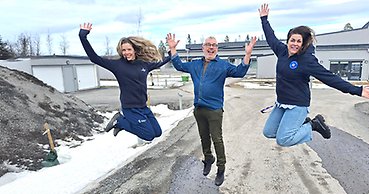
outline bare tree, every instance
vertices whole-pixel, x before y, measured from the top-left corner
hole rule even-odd
[[[8,46],[10,50],[13,54],[13,57],[16,57],[17,56],[17,52],[16,45],[15,43],[10,43],[12,42],[7,41]]]
[[[40,56],[41,55],[40,42],[40,36],[38,34],[34,35],[34,36],[32,44],[35,46],[33,46],[35,50],[33,51],[36,53],[33,53],[37,56]]]
[[[63,33],[61,36],[61,41],[59,45],[60,47],[60,49],[63,55],[66,55],[67,53],[68,47],[69,49],[69,44],[67,40],[65,35]]]
[[[52,47],[52,39],[49,29],[48,32],[46,39],[47,46],[48,50],[48,54],[51,55],[52,55],[53,52]]]
[[[106,35],[105,38],[105,45],[106,47],[105,56],[111,56],[112,54],[112,48],[110,46],[110,41],[108,37]]]
[[[30,56],[30,37],[24,33],[21,33],[18,37],[17,41],[14,46],[16,51],[16,55],[20,57],[25,57]]]
[[[34,45],[33,44],[33,40],[31,35],[28,36],[29,40],[28,38],[29,44],[29,56],[34,56],[35,54]]]

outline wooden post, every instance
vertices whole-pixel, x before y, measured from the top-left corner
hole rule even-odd
[[[50,146],[50,148],[53,152],[54,150],[54,145],[50,130],[48,123],[46,123],[45,122],[44,127],[46,131],[45,131],[47,134]]]

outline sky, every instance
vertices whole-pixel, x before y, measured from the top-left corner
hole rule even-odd
[[[115,55],[115,48],[120,38],[130,36],[141,36],[150,40],[156,45],[165,40],[166,34],[170,32],[175,34],[180,43],[177,48],[184,49],[189,33],[193,42],[200,43],[208,36],[214,36],[222,43],[227,34],[231,41],[244,41],[247,35],[263,38],[258,9],[262,3],[269,3],[269,20],[278,38],[284,39],[289,29],[301,25],[306,25],[314,29],[317,34],[339,31],[349,22],[353,28],[360,28],[369,22],[369,3],[364,0],[336,0],[332,1],[320,0],[303,1],[295,0],[275,0],[270,2],[258,0],[249,1],[245,0],[234,0],[230,1],[218,0],[130,0],[34,0],[30,1],[16,0],[1,0],[0,25],[1,26],[0,35],[3,41],[16,42],[18,36],[23,33],[33,37],[40,37],[41,55],[49,55],[46,38],[49,33],[53,47],[52,52],[61,55],[60,43],[63,36],[68,44],[67,55],[85,55],[78,37],[79,25],[86,22],[92,23],[93,27],[88,37],[97,54],[103,55],[109,47]]]
[[[47,167],[37,171],[20,171],[17,173],[8,173],[0,178],[0,193],[5,194],[51,194],[70,194],[77,193],[83,189],[89,184],[98,179],[105,176],[121,166],[131,161],[138,155],[159,142],[164,141],[169,134],[170,130],[176,126],[180,120],[192,115],[192,108],[176,111],[168,109],[166,105],[161,104],[150,108],[156,114],[160,114],[157,119],[163,131],[162,136],[153,140],[152,143],[133,148],[139,142],[136,136],[125,131],[121,131],[115,138],[113,135],[113,130],[108,133],[96,134],[92,137],[88,137],[90,141],[85,141],[82,145],[70,149],[71,143],[67,146],[66,142],[58,141],[59,146],[55,148],[57,152],[58,156],[59,165],[51,167]],[[103,114],[110,119],[116,112],[110,112]],[[102,131],[108,120],[100,127]],[[15,167],[8,166],[16,171],[18,170]]]

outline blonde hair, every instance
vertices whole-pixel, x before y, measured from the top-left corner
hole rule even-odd
[[[156,46],[150,41],[141,37],[135,36],[132,36],[128,37],[124,37],[119,40],[118,44],[116,49],[119,55],[119,56],[123,58],[122,49],[122,44],[127,43],[131,45],[132,45],[136,55],[136,59],[138,59],[147,62],[157,62],[162,61],[162,57]]]

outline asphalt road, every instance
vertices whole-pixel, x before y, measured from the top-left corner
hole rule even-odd
[[[206,177],[202,175],[202,157],[200,143],[194,118],[191,116],[179,123],[177,127],[165,134],[149,149],[131,161],[124,163],[113,171],[97,180],[84,189],[79,193],[198,193],[326,193],[369,193],[369,115],[357,110],[369,110],[368,100],[358,97],[345,94],[332,89],[312,89],[311,117],[318,113],[322,113],[325,117],[327,122],[332,128],[332,136],[331,140],[325,140],[315,133],[313,140],[309,143],[286,148],[278,146],[274,140],[263,138],[262,129],[268,115],[259,113],[260,109],[273,104],[275,97],[274,90],[246,89],[239,87],[226,87],[223,126],[223,133],[227,158],[225,181],[219,188],[214,185],[216,166],[214,165],[210,174]],[[176,101],[179,92],[183,92],[185,101],[192,98],[192,88],[188,85],[179,89],[149,91],[152,102]],[[75,95],[93,106],[106,108],[109,103],[103,102],[113,96],[113,88],[112,91],[87,91]],[[117,109],[115,104],[108,109]],[[110,97],[104,98],[105,94]]]

